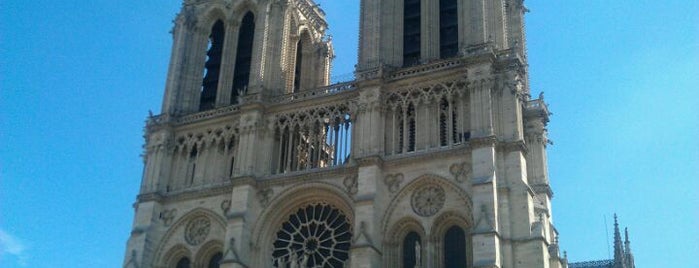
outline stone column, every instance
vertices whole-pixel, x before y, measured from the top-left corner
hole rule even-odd
[[[187,48],[187,62],[191,63],[185,66],[181,77],[182,85],[180,89],[182,98],[182,112],[188,113],[198,111],[200,99],[203,77],[208,41],[208,30],[202,29],[201,27],[195,26],[190,34],[190,39],[188,43],[191,47]]]
[[[168,69],[168,75],[166,81],[165,90],[161,112],[164,114],[174,114],[178,109],[179,96],[178,92],[181,85],[181,76],[183,63],[186,52],[186,41],[189,34],[185,25],[186,18],[182,10],[176,19],[174,27],[172,31],[173,38],[173,42],[170,61]]]
[[[353,245],[350,251],[350,267],[355,268],[359,268],[382,267],[381,262],[382,253],[380,249],[383,235],[380,230],[381,213],[377,206],[382,202],[388,202],[388,200],[382,200],[378,191],[382,172],[380,166],[380,160],[377,156],[360,160],[360,166],[356,180],[357,186],[357,192],[355,195],[353,233]]]
[[[465,42],[466,46],[469,46],[481,44],[487,41],[487,36],[486,34],[487,30],[485,22],[485,4],[486,0],[463,0],[464,6],[461,14],[465,19],[465,26],[462,31],[465,38]]]
[[[253,222],[253,210],[252,205],[255,201],[255,188],[251,185],[252,181],[250,178],[241,177],[234,180],[235,185],[231,194],[231,207],[229,211],[226,215],[227,219],[226,234],[226,244],[224,248],[224,255],[220,267],[223,268],[249,268],[251,263],[251,237],[252,227],[250,223]]]
[[[266,44],[264,43],[267,24],[266,25],[268,13],[258,12],[259,15],[255,17],[255,33],[253,39],[253,43],[252,60],[250,70],[250,79],[247,94],[254,94],[261,93],[262,89],[262,81],[264,78],[263,68],[265,59],[263,56],[265,52]]]
[[[374,0],[361,0],[360,9],[360,29],[358,58],[357,71],[367,70],[377,68],[380,64],[381,32],[381,3],[388,1]]]
[[[439,40],[440,36],[439,21],[439,0],[421,0],[421,61],[428,62],[439,58]]]
[[[135,215],[130,236],[127,243],[125,258],[123,264],[124,267],[130,266],[133,267],[146,267],[152,263],[154,245],[152,243],[152,238],[150,237],[153,232],[149,230],[154,228],[158,220],[158,214],[161,209],[161,204],[154,200],[149,200],[147,201],[139,201],[135,206]]]
[[[225,33],[225,39],[220,72],[219,77],[219,83],[217,91],[216,107],[223,107],[231,104],[232,88],[235,68],[235,64],[237,53],[238,38],[240,26],[240,21],[237,20],[243,18],[235,18],[232,20],[228,21]]]
[[[146,151],[144,157],[144,166],[141,190],[140,194],[150,193],[160,191],[165,184],[164,180],[168,177],[168,175],[172,160],[172,154],[169,147],[172,139],[172,131],[167,128],[149,134],[148,142],[146,145]]]
[[[288,5],[283,1],[274,1],[271,5],[268,17],[269,19],[268,30],[266,39],[265,68],[264,87],[276,94],[282,93],[284,88],[284,82],[282,78],[282,66],[281,68],[283,45],[285,12]]]
[[[476,268],[484,267],[493,268],[502,267],[501,260],[498,214],[498,200],[497,191],[498,181],[496,177],[496,152],[495,147],[497,141],[493,133],[492,106],[492,83],[489,74],[490,65],[477,66],[468,72],[472,74],[470,105],[471,111],[471,128],[473,132],[473,137],[470,141],[472,158],[472,185],[473,217],[476,223],[472,232],[473,256],[473,263]]]

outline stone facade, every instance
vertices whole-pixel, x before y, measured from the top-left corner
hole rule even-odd
[[[135,217],[123,267],[348,267],[567,267],[559,253],[551,209],[551,193],[546,162],[548,110],[542,95],[535,99],[530,97],[524,31],[524,7],[521,0],[361,0],[359,60],[353,81],[329,85],[329,68],[333,53],[323,11],[310,0],[186,0],[174,23],[172,53],[161,115],[148,117],[145,130],[144,173],[135,208]]]

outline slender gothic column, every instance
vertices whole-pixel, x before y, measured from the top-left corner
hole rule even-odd
[[[262,87],[262,82],[265,77],[263,70],[265,58],[264,56],[265,48],[264,42],[266,33],[265,29],[268,25],[264,22],[268,21],[268,13],[264,12],[258,12],[259,15],[255,18],[256,22],[255,27],[255,33],[253,39],[252,61],[250,69],[250,80],[247,94],[252,94],[261,93]]]
[[[217,93],[216,106],[221,107],[226,106],[231,104],[232,86],[234,77],[235,61],[236,61],[237,53],[238,38],[240,26],[239,18],[235,18],[227,23],[227,27],[225,33],[225,38],[220,73],[220,80]]]
[[[276,1],[271,4],[268,19],[268,28],[266,38],[265,69],[265,73],[264,86],[274,94],[278,94],[283,93],[284,83],[282,76],[282,67],[281,67],[283,46],[284,28],[284,15],[288,6],[285,1]]]
[[[440,32],[439,27],[439,0],[421,0],[421,61],[431,61],[439,58],[439,36]]]
[[[490,66],[482,65],[474,68],[472,76],[470,105],[472,117],[471,128],[474,134],[470,142],[472,150],[472,182],[473,216],[476,224],[472,233],[473,244],[478,246],[473,248],[474,267],[483,267],[494,268],[501,267],[501,249],[499,232],[498,211],[498,198],[497,193],[498,181],[496,177],[496,156],[495,145],[496,141],[493,135],[492,106],[491,94],[492,90],[492,82],[490,76],[486,75],[489,71]]]
[[[357,71],[367,70],[378,67],[380,63],[381,31],[381,4],[388,1],[374,0],[361,0],[360,9],[360,28],[358,60]]]

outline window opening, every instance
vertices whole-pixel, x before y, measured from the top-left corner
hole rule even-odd
[[[220,263],[222,259],[222,253],[220,252],[218,252],[210,258],[208,265],[208,268],[218,268],[220,267]]]
[[[439,130],[440,146],[447,146],[448,144],[448,127],[449,129],[448,122],[449,104],[446,98],[442,98],[439,105]]]
[[[303,58],[303,35],[298,42],[297,44],[296,51],[296,58],[294,75],[293,92],[294,93],[298,92],[300,90],[301,82],[301,77]]]
[[[411,102],[408,106],[407,116],[408,124],[408,144],[407,152],[411,152],[415,151],[416,143],[416,129],[415,110],[414,106]]]
[[[240,93],[246,93],[249,83],[252,59],[253,42],[254,38],[255,25],[254,16],[251,12],[247,12],[242,21],[239,30],[238,41],[233,82],[231,98],[231,104],[237,104]]]
[[[195,146],[190,153],[189,157],[189,161],[191,166],[189,176],[189,185],[193,185],[196,169],[196,160],[198,153],[197,147]]]
[[[176,267],[177,268],[189,268],[191,267],[191,263],[188,257],[183,257],[177,262]]]
[[[421,267],[421,240],[419,235],[415,232],[409,232],[405,237],[403,241],[403,268],[410,268]]]
[[[403,33],[403,66],[410,66],[418,64],[420,59],[421,33],[421,14],[420,0],[404,0]]]
[[[447,58],[456,56],[458,53],[458,17],[457,0],[440,0],[440,58]]]
[[[463,229],[457,226],[453,226],[446,231],[444,238],[444,267],[467,267],[466,248],[465,242],[466,238]]]
[[[217,89],[219,78],[221,61],[224,39],[225,32],[223,24],[219,19],[213,26],[210,33],[208,46],[207,57],[205,64],[205,73],[202,84],[202,89],[200,99],[200,105],[199,110],[201,111],[214,108],[216,99]]]

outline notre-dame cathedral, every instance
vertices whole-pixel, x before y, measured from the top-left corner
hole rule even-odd
[[[144,166],[141,188],[135,204],[135,217],[124,260],[124,267],[202,268],[313,267],[403,267],[407,268],[456,267],[567,267],[567,260],[559,254],[557,232],[553,225],[546,150],[549,112],[542,96],[532,97],[529,90],[523,0],[361,0],[358,61],[352,81],[330,84],[329,77],[333,49],[323,12],[312,0],[185,0],[174,22],[172,50],[161,113],[148,117],[145,129]]]

